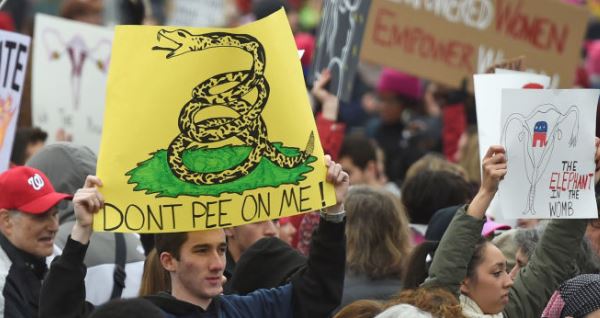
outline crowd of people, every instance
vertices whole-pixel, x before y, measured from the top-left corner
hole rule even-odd
[[[486,213],[510,164],[502,146],[491,146],[480,161],[474,99],[465,87],[449,87],[391,69],[360,63],[350,101],[342,101],[328,90],[331,73],[324,69],[316,80],[310,83],[321,0],[238,0],[229,2],[228,26],[234,26],[264,17],[284,6],[299,49],[306,50],[301,60],[324,156],[328,182],[334,186],[337,204],[319,211],[222,229],[191,232],[148,234],[93,232],[93,215],[103,208],[102,180],[96,176],[97,155],[87,147],[73,142],[63,130],[56,138],[60,143],[46,143],[48,134],[38,127],[31,127],[31,105],[25,91],[9,169],[0,175],[0,316],[11,318],[40,317],[224,317],[306,317],[365,318],[436,317],[443,318],[600,317],[600,219],[520,220],[513,226],[498,223]],[[118,7],[122,24],[162,24],[169,1],[121,0]],[[590,24],[575,87],[600,88],[594,66],[600,63],[600,24],[592,19]],[[94,24],[103,24],[103,0],[62,0],[59,13],[62,17]],[[0,28],[23,33],[31,32],[32,1],[10,1],[0,16]],[[600,177],[600,139],[596,138],[596,185]]]

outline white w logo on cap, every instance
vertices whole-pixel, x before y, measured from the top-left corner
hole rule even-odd
[[[39,174],[35,174],[35,175],[31,177],[28,179],[28,183],[32,186],[35,191],[40,190],[45,185],[44,181]]]

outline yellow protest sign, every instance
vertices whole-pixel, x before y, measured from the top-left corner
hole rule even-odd
[[[264,19],[235,29],[120,26],[116,29],[107,89],[105,119],[97,172],[104,185],[101,190],[106,202],[104,207],[94,218],[94,229],[101,231],[140,232],[175,232],[227,227],[298,214],[335,204],[335,194],[332,186],[325,182],[326,171],[323,154],[307,95],[297,52],[285,14],[282,10]]]

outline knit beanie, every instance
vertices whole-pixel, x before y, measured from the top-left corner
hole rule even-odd
[[[576,318],[584,317],[590,313],[600,309],[600,274],[584,274],[576,277],[565,282],[559,287],[559,291],[563,299],[565,304],[560,317],[570,316]]]
[[[421,80],[413,76],[405,74],[389,68],[384,68],[379,78],[377,86],[377,91],[380,93],[392,93],[398,96],[406,98],[415,101],[417,101],[421,99],[423,92]]]

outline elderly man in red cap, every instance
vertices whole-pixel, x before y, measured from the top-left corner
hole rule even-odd
[[[46,257],[53,255],[54,239],[59,227],[57,206],[63,199],[71,199],[70,195],[56,192],[46,176],[39,170],[28,167],[17,167],[0,174],[0,313],[1,317],[37,317],[39,294],[42,280],[47,270]]]

